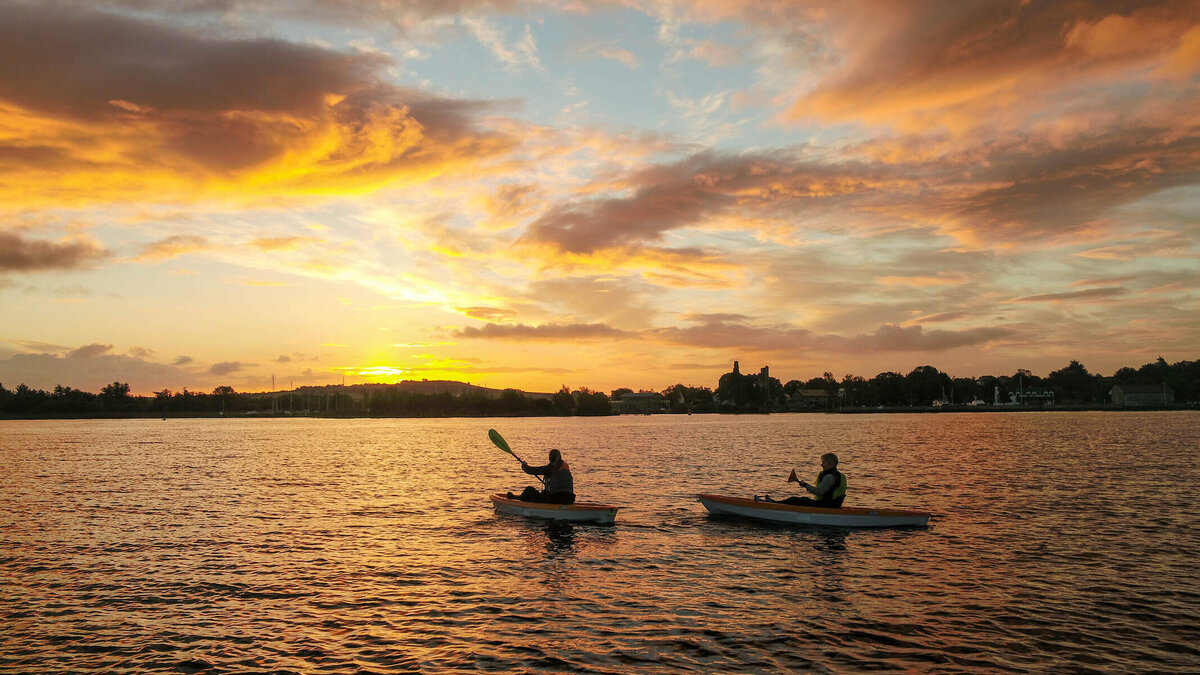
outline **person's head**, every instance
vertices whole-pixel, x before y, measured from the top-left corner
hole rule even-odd
[[[826,470],[835,469],[838,464],[838,458],[836,454],[832,453],[827,453],[821,456],[821,462],[822,468]]]
[[[561,452],[557,449],[551,449],[549,452],[549,464],[556,464],[562,461]]]

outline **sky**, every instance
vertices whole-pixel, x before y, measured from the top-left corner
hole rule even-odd
[[[909,371],[927,363],[959,378],[1030,370],[1042,376],[1077,359],[1093,372],[1200,357],[1200,2],[879,1],[289,0],[113,0],[0,2],[0,385],[89,389],[121,380],[142,396],[163,389],[261,391],[311,385],[441,378],[529,391],[710,386],[738,360],[745,373],[767,365],[780,380]]]

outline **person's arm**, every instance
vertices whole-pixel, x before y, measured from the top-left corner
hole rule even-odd
[[[530,467],[529,465],[522,463],[522,469],[525,473],[533,475],[549,475],[551,466],[547,465],[535,467]]]
[[[822,479],[818,485],[812,486],[806,483],[802,484],[809,492],[819,497],[823,496],[835,487],[836,479],[833,474],[828,474]]]

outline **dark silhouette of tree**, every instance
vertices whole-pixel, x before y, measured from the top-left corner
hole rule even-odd
[[[905,386],[904,399],[911,405],[929,405],[935,400],[940,400],[951,388],[949,376],[932,366],[927,365],[916,368],[904,378]]]
[[[901,374],[889,371],[881,373],[870,381],[875,393],[874,398],[878,401],[878,405],[895,406],[907,403],[904,399],[905,379]]]
[[[552,400],[555,412],[560,415],[570,415],[574,410],[575,404],[575,400],[567,386],[563,385],[558,392],[553,395]]]
[[[1071,360],[1067,366],[1059,370],[1051,372],[1047,379],[1047,384],[1055,393],[1057,397],[1065,402],[1087,403],[1096,400],[1098,393],[1098,382],[1078,360]]]
[[[602,392],[594,391],[584,387],[574,393],[575,410],[578,415],[585,416],[589,416],[608,415],[612,413],[609,397]]]

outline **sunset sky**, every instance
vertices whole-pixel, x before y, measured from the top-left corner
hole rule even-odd
[[[97,389],[112,381],[129,382],[135,394],[230,385],[241,392],[319,384],[445,379],[524,389],[711,386],[736,358],[747,371],[766,365],[782,380],[900,371],[928,363],[959,377],[1029,370],[1042,376],[1076,358],[1093,372],[1200,355],[1200,2],[853,2],[347,0],[99,0],[0,4],[0,384]]]

